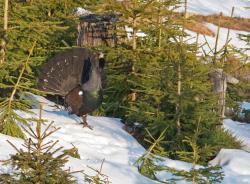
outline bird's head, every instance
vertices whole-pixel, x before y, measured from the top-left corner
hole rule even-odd
[[[82,86],[82,89],[86,91],[97,91],[101,89],[102,89],[102,81],[104,74],[104,67],[105,63],[104,54],[100,52],[98,52],[93,54],[88,58],[89,59],[85,61],[83,69],[83,74],[81,82]]]
[[[99,71],[100,72],[104,69],[105,63],[104,54],[102,52],[98,52],[94,54],[92,59],[91,62],[93,69],[95,69]]]

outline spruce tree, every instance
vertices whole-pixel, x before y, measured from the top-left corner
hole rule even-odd
[[[153,137],[151,133],[146,129],[147,133],[147,137],[145,140],[146,142],[150,144],[150,146],[143,155],[138,158],[134,164],[135,165],[138,167],[139,172],[145,176],[157,181],[158,181],[162,182],[156,177],[157,172],[164,170],[164,166],[161,166],[157,165],[157,161],[158,163],[164,160],[162,159],[168,155],[168,153],[164,150],[164,146],[165,142],[164,139],[166,131],[166,129],[163,131],[157,139]]]
[[[111,182],[109,181],[109,177],[106,175],[102,173],[102,170],[105,159],[103,159],[101,165],[99,169],[95,169],[91,167],[88,166],[88,168],[89,168],[97,174],[93,176],[91,175],[89,175],[85,173],[83,173],[85,177],[85,180],[84,181],[90,184],[110,184]]]
[[[202,133],[199,128],[200,128],[200,120],[197,124],[197,128],[194,133],[195,134],[191,137],[187,137],[182,141],[187,144],[191,147],[191,151],[184,151],[178,152],[179,155],[181,160],[192,163],[192,167],[191,167],[190,171],[185,171],[183,170],[179,171],[174,169],[170,169],[170,170],[178,179],[174,178],[173,180],[185,180],[189,182],[192,182],[192,184],[205,183],[213,184],[214,183],[220,183],[223,179],[224,175],[222,171],[221,170],[220,166],[210,166],[206,163],[207,157],[211,157],[214,153],[214,150],[212,146],[206,145],[202,147],[198,147],[198,140]],[[198,166],[197,164],[199,163],[203,163],[203,166]]]
[[[45,122],[42,118],[42,108],[41,106],[38,120],[34,118],[29,120],[37,124],[35,130],[29,127],[23,128],[30,138],[24,140],[23,148],[17,148],[12,142],[8,141],[11,146],[18,152],[11,155],[10,159],[5,162],[6,165],[11,165],[13,169],[14,169],[12,173],[5,173],[0,175],[0,183],[11,184],[61,184],[76,183],[73,177],[69,171],[62,168],[68,160],[67,154],[63,153],[59,153],[64,148],[57,146],[58,141],[47,141],[48,137],[59,129],[59,128],[50,129],[53,127],[53,122],[46,126],[44,131],[42,131],[42,125]]]
[[[76,27],[78,19],[74,14],[75,8],[83,4],[79,0],[69,1],[52,1],[48,0],[38,1],[21,1],[16,0],[12,1],[0,1],[0,9],[9,9],[6,13],[0,15],[0,33],[1,47],[0,45],[1,59],[5,61],[1,64],[0,71],[0,101],[1,105],[0,120],[0,132],[10,135],[20,137],[24,137],[22,131],[15,123],[24,123],[27,121],[15,113],[16,109],[28,111],[30,109],[28,100],[24,100],[21,98],[26,92],[39,93],[39,91],[35,90],[36,82],[36,77],[39,72],[39,66],[50,56],[56,51],[75,44],[76,42],[77,32]],[[35,47],[30,52],[30,48],[33,43],[36,43]],[[6,7],[6,2],[8,2],[8,8],[3,8]],[[28,59],[25,58],[29,55]]]
[[[147,35],[144,37],[132,36],[132,39],[127,41],[120,40],[116,48],[107,48],[108,71],[108,86],[103,107],[106,114],[115,116],[122,117],[129,123],[138,122],[143,124],[150,132],[154,137],[158,137],[163,129],[167,128],[165,139],[170,142],[164,146],[166,150],[171,150],[170,156],[173,158],[179,158],[177,151],[188,151],[190,148],[182,141],[187,136],[192,135],[200,116],[201,117],[202,133],[197,145],[203,148],[208,144],[215,147],[218,152],[222,146],[231,147],[239,147],[239,142],[235,141],[232,136],[221,129],[217,127],[220,120],[218,114],[213,110],[218,108],[216,96],[211,93],[211,85],[208,75],[213,67],[204,61],[204,57],[197,57],[197,43],[189,44],[185,42],[186,33],[182,28],[184,23],[190,20],[176,15],[173,10],[180,5],[178,1],[127,1],[125,2],[108,3],[105,7],[110,11],[119,15],[119,20],[117,28],[119,33],[124,33],[124,26],[127,24],[132,27],[135,20],[136,26],[134,32],[142,31]],[[146,7],[145,11],[141,11],[140,7]],[[136,9],[133,3],[137,3]],[[144,145],[149,146],[148,144],[144,142]],[[126,9],[128,5],[130,9]]]

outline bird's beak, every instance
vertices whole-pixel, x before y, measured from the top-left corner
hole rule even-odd
[[[99,54],[99,59],[104,58],[104,55],[101,51]]]

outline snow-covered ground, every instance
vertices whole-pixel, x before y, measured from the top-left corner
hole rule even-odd
[[[72,171],[83,170],[89,174],[94,174],[92,170],[87,167],[88,166],[96,169],[100,168],[102,160],[105,159],[103,167],[103,173],[110,177],[110,181],[114,184],[150,184],[154,182],[139,174],[136,167],[132,165],[140,155],[144,153],[144,149],[135,139],[122,129],[122,124],[119,119],[100,117],[94,117],[88,116],[89,124],[93,126],[94,130],[84,128],[79,124],[80,120],[76,115],[69,115],[66,111],[54,110],[50,105],[55,105],[42,97],[37,97],[40,101],[48,103],[45,106],[42,114],[43,118],[48,120],[48,122],[54,121],[56,127],[61,127],[61,129],[51,135],[49,139],[54,140],[60,140],[59,145],[63,146],[67,149],[72,148],[72,144],[78,148],[81,159],[70,158],[66,168],[70,167]],[[22,140],[14,138],[1,134],[0,135],[0,160],[7,159],[9,153],[16,153],[6,141],[9,140],[18,147],[21,147]],[[18,113],[23,117],[28,118],[32,116],[38,117],[39,109],[33,109],[34,115],[29,114],[22,112]],[[75,175],[78,177],[79,184],[84,183],[82,174],[79,173]],[[0,170],[6,170],[11,168],[2,167]]]
[[[232,8],[233,7],[235,7],[234,16],[238,17],[249,18],[250,18],[250,9],[246,9],[246,7],[250,7],[250,1],[248,0],[207,0],[209,1],[203,0],[188,0],[188,9],[187,7],[188,12],[204,15],[218,14],[221,12],[226,16],[230,16]],[[245,44],[247,43],[239,39],[239,34],[249,34],[249,32],[240,31],[236,30],[230,30],[230,35],[229,37],[230,41],[229,45],[230,44],[237,48],[250,48],[248,47],[250,46]],[[219,35],[218,50],[223,47],[223,46],[226,42],[227,37],[228,29],[225,28],[221,28],[220,31]],[[206,36],[206,40],[203,35],[199,35],[199,44],[202,45],[207,41],[210,46],[212,49],[215,47],[216,37]],[[189,43],[195,43],[197,34],[193,32],[189,31],[186,32],[190,35],[187,39]],[[218,27],[216,25],[209,23],[204,24],[206,25],[216,36]],[[210,49],[207,44],[203,48],[207,53],[211,50]],[[250,51],[247,51],[246,54],[250,55]],[[183,11],[183,8],[180,8],[180,11]]]
[[[243,145],[242,149],[246,151],[250,152],[250,123],[243,123],[231,120],[232,119],[225,119],[224,122],[224,128],[234,135],[235,136],[241,141],[242,141],[242,145]],[[241,106],[241,109],[250,110],[250,103],[248,102],[242,102],[240,106]],[[250,163],[250,160],[249,161]]]
[[[239,17],[250,18],[250,10],[248,9],[246,9],[246,7],[250,7],[250,1],[248,0],[187,0],[188,4],[188,12],[205,15],[218,14],[221,12],[225,15],[228,16],[230,16],[232,8],[233,7],[235,7],[235,10],[234,15]]]
[[[225,175],[222,183],[225,184],[249,184],[250,182],[250,153],[242,150],[230,149],[222,149],[214,160],[210,161],[210,164],[215,165],[221,165]]]
[[[243,102],[241,105],[242,110],[243,109],[247,109],[245,110],[250,109],[250,103],[248,102]]]
[[[239,34],[243,34],[245,35],[250,33],[244,31],[230,30],[229,39],[230,40],[229,45],[232,45],[237,48],[249,48],[249,45],[245,44],[247,43],[239,39]],[[206,52],[211,54],[211,49],[214,51],[216,40],[216,35],[215,37],[203,35],[199,35],[199,45],[203,45],[204,44],[203,48]],[[217,51],[218,51],[226,44],[227,40],[228,29],[224,28],[220,28],[218,44]],[[187,38],[187,39],[189,43],[195,43],[197,38],[197,34],[191,31],[187,30],[186,31],[189,35]],[[216,25],[209,23],[204,24],[212,31],[216,34],[215,35],[217,34],[217,30],[218,28]],[[250,50],[247,51],[246,54],[250,55]],[[205,44],[207,42],[208,44]],[[199,50],[202,51],[202,49]]]
[[[250,152],[250,124],[244,123],[236,122],[230,119],[226,119],[225,121],[224,119],[224,128],[229,131],[238,138],[238,139],[242,141],[243,146],[242,150],[243,149]],[[250,160],[249,161],[250,163]]]
[[[99,169],[102,161],[104,159],[103,173],[107,175],[113,184],[151,184],[157,183],[143,176],[138,172],[136,167],[133,165],[137,158],[145,152],[145,149],[131,136],[127,132],[122,129],[123,125],[119,119],[103,117],[98,117],[88,116],[89,124],[93,126],[94,130],[84,128],[79,124],[80,120],[76,115],[69,115],[66,111],[60,110],[55,108],[53,103],[40,96],[33,96],[38,100],[45,104],[42,114],[43,118],[48,120],[48,122],[54,121],[56,127],[62,127],[58,131],[51,135],[49,139],[54,140],[60,140],[59,145],[63,146],[67,149],[72,148],[72,144],[78,148],[81,159],[78,159],[70,157],[68,162],[66,168],[70,167],[72,171],[80,170],[84,170],[87,174],[94,175],[93,171],[86,166]],[[225,176],[222,184],[245,184],[250,183],[250,153],[240,150],[234,150],[222,149],[218,156],[210,163],[214,165],[218,164],[222,166]],[[225,120],[225,127],[233,132],[238,138],[242,138],[246,137],[246,151],[250,146],[250,124],[238,124],[229,120]],[[15,151],[5,140],[9,140],[19,148],[23,142],[23,140],[0,134],[0,160],[8,159],[10,154],[16,153]],[[189,170],[192,164],[181,161],[173,160],[166,158],[162,163],[163,165],[180,170]],[[33,111],[33,115],[22,112],[17,112],[22,116],[26,118],[33,117],[38,117],[39,110],[37,105],[35,105]],[[170,179],[172,174],[164,172],[157,175],[161,178]],[[0,165],[0,172],[11,172],[11,167]],[[79,173],[74,175],[76,176],[79,184],[83,184],[84,183],[82,174]],[[188,182],[183,181],[179,181],[178,184],[183,184]]]
[[[70,157],[68,162],[66,168],[70,167],[72,171],[80,170],[84,170],[87,174],[94,175],[93,171],[88,166],[99,169],[103,159],[105,159],[102,172],[107,175],[113,184],[151,184],[157,183],[141,175],[133,164],[139,156],[143,154],[145,150],[139,143],[122,128],[123,124],[118,119],[103,117],[96,117],[88,116],[89,124],[93,126],[94,130],[82,128],[79,122],[81,121],[76,115],[70,115],[65,111],[56,109],[53,103],[40,96],[35,96],[36,99],[44,103],[43,118],[48,120],[48,122],[54,121],[56,127],[62,127],[58,131],[51,135],[49,139],[56,140],[60,140],[59,145],[62,145],[66,149],[72,148],[72,144],[78,148],[81,159],[78,159]],[[223,126],[242,141],[244,146],[242,150],[222,149],[215,159],[210,162],[213,165],[221,165],[225,175],[222,184],[250,184],[250,124],[241,123],[226,119]],[[234,5],[235,9],[235,16],[250,18],[250,10],[246,10],[245,7],[250,6],[250,0],[188,0],[188,11],[195,13],[206,15],[222,12],[226,15],[230,15],[231,9]],[[21,147],[23,140],[0,134],[0,160],[4,160],[9,158],[9,154],[14,154],[15,150],[5,141],[9,140],[18,147]],[[174,160],[167,158],[161,163],[169,167],[181,170],[188,170],[192,167],[190,163]],[[238,40],[238,34],[247,32],[231,30],[230,32],[231,44],[239,48],[243,48],[247,47],[244,42]],[[221,28],[219,44],[219,49],[226,41],[227,29]],[[37,105],[31,110],[35,113],[33,115],[22,112],[18,113],[27,118],[33,116],[37,117],[39,110]],[[0,172],[11,172],[11,168],[7,166],[3,166],[0,161]],[[215,42],[215,37],[206,36],[208,42],[212,48]],[[79,184],[84,184],[83,174],[78,173],[76,176]],[[158,177],[169,179],[173,175],[166,173],[159,173]],[[86,10],[77,9],[78,14],[88,14],[92,12]],[[217,27],[212,24],[206,24],[216,34]],[[195,42],[195,32],[187,31],[194,39],[189,41]],[[250,103],[244,103],[242,107],[246,109],[250,109]],[[206,41],[201,35],[198,43],[202,44]],[[184,180],[177,183],[187,183]],[[205,51],[209,50],[206,46]]]

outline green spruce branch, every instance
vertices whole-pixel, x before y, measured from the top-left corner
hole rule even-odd
[[[88,168],[89,168],[95,172],[97,174],[93,176],[83,173],[85,176],[85,181],[90,184],[111,184],[110,180],[109,182],[109,177],[106,175],[102,173],[103,165],[105,161],[105,159],[103,159],[101,165],[99,169],[95,169],[91,167],[88,166]]]
[[[36,42],[34,42],[29,52],[29,54],[26,60],[22,65],[22,67],[18,77],[17,77],[15,83],[13,80],[13,85],[5,85],[4,82],[1,86],[12,90],[10,97],[7,98],[1,102],[0,103],[0,131],[1,133],[17,137],[24,138],[24,134],[20,128],[17,124],[17,122],[19,122],[25,125],[27,125],[27,120],[16,113],[15,110],[19,109],[29,111],[28,108],[30,106],[21,99],[16,98],[18,92],[23,93],[22,88],[31,89],[29,85],[28,85],[24,82],[23,81],[25,71],[27,71],[29,67],[28,67],[30,59],[36,44]]]
[[[67,170],[62,169],[68,161],[68,156],[64,153],[58,153],[64,150],[62,146],[58,147],[57,145],[58,141],[47,141],[50,135],[61,128],[56,128],[52,129],[53,121],[42,132],[42,125],[46,121],[42,119],[42,104],[40,107],[39,118],[31,120],[37,125],[34,130],[30,127],[23,127],[24,131],[31,137],[26,139],[25,139],[21,149],[19,148],[9,141],[8,142],[16,151],[18,153],[10,155],[10,160],[5,161],[4,165],[11,165],[13,169],[13,173],[8,173],[0,174],[0,183],[2,182],[6,184],[26,184],[30,183],[35,184],[42,184],[46,183],[55,184],[60,184],[77,183],[71,174],[76,172],[70,172]]]

